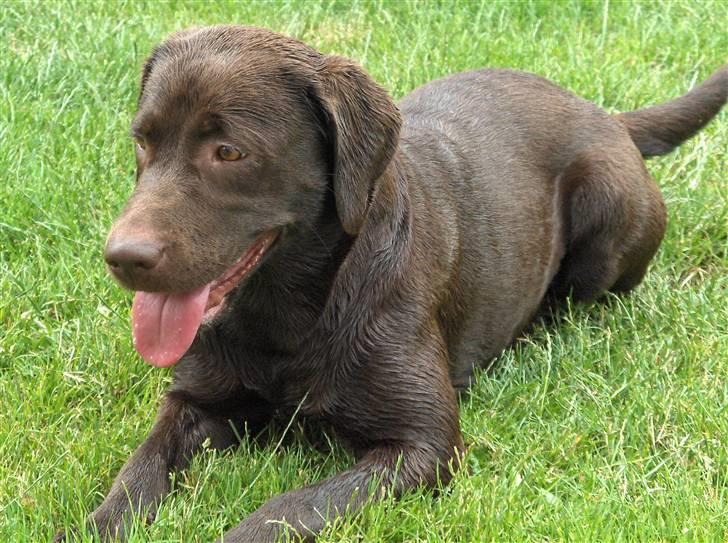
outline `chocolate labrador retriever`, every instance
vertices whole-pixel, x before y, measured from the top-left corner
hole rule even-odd
[[[162,367],[175,366],[174,378],[149,437],[128,461],[88,524],[107,538],[122,537],[132,514],[154,516],[159,501],[170,491],[170,474],[185,468],[207,439],[216,450],[234,445],[237,435],[258,433],[277,414],[297,413],[327,423],[358,459],[354,467],[323,482],[275,497],[224,536],[224,542],[272,541],[284,533],[311,540],[331,518],[355,511],[386,489],[396,495],[416,487],[445,485],[458,465],[463,445],[459,429],[457,391],[467,386],[474,369],[493,359],[529,324],[540,309],[570,296],[577,301],[591,301],[608,291],[628,291],[641,281],[665,231],[665,206],[642,158],[667,153],[702,128],[723,107],[728,91],[728,67],[677,101],[614,117],[535,75],[509,70],[484,70],[450,76],[417,89],[398,105],[356,63],[341,57],[323,55],[297,41],[257,28],[220,26],[177,33],[155,49],[143,68],[138,111],[130,129],[136,142],[137,186],[111,231],[104,255],[110,271],[120,284],[136,292],[132,314],[134,345],[146,362]]]

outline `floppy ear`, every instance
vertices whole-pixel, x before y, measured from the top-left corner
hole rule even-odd
[[[318,97],[327,119],[329,137],[333,145],[334,163],[333,182],[337,212],[345,231],[351,235],[358,233],[364,220],[375,181],[382,175],[393,156],[398,145],[401,117],[398,109],[387,93],[366,74],[363,69],[350,60],[336,56],[326,56],[322,60],[318,73],[319,81]]]

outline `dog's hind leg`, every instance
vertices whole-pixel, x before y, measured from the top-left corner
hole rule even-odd
[[[617,142],[616,148],[610,150],[603,147],[581,153],[564,171],[560,178],[565,228],[565,254],[558,272],[551,285],[549,295],[551,299],[562,300],[570,294],[575,301],[590,302],[608,291],[626,291],[637,285],[642,279],[651,260],[658,248],[664,234],[666,222],[665,208],[659,189],[646,170],[642,158],[630,142]]]

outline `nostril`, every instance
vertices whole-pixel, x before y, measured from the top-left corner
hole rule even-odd
[[[113,272],[123,272],[128,274],[132,274],[152,270],[159,264],[164,252],[164,245],[160,242],[152,240],[145,240],[124,239],[120,240],[113,240],[108,243],[104,253],[105,260]]]
[[[109,247],[107,246],[104,252],[104,259],[107,264],[110,268],[116,269],[120,268],[119,262],[116,259]]]
[[[146,270],[154,268],[158,262],[158,259],[149,259],[145,260],[138,260],[133,263],[134,267]]]

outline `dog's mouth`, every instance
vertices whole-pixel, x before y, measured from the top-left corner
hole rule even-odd
[[[238,260],[217,279],[192,291],[182,293],[136,292],[132,309],[132,327],[134,346],[143,359],[149,364],[159,367],[169,367],[178,362],[190,347],[201,325],[212,320],[223,309],[227,295],[247,277],[258,265],[265,255],[278,239],[280,230],[276,229],[265,232],[259,236]]]

